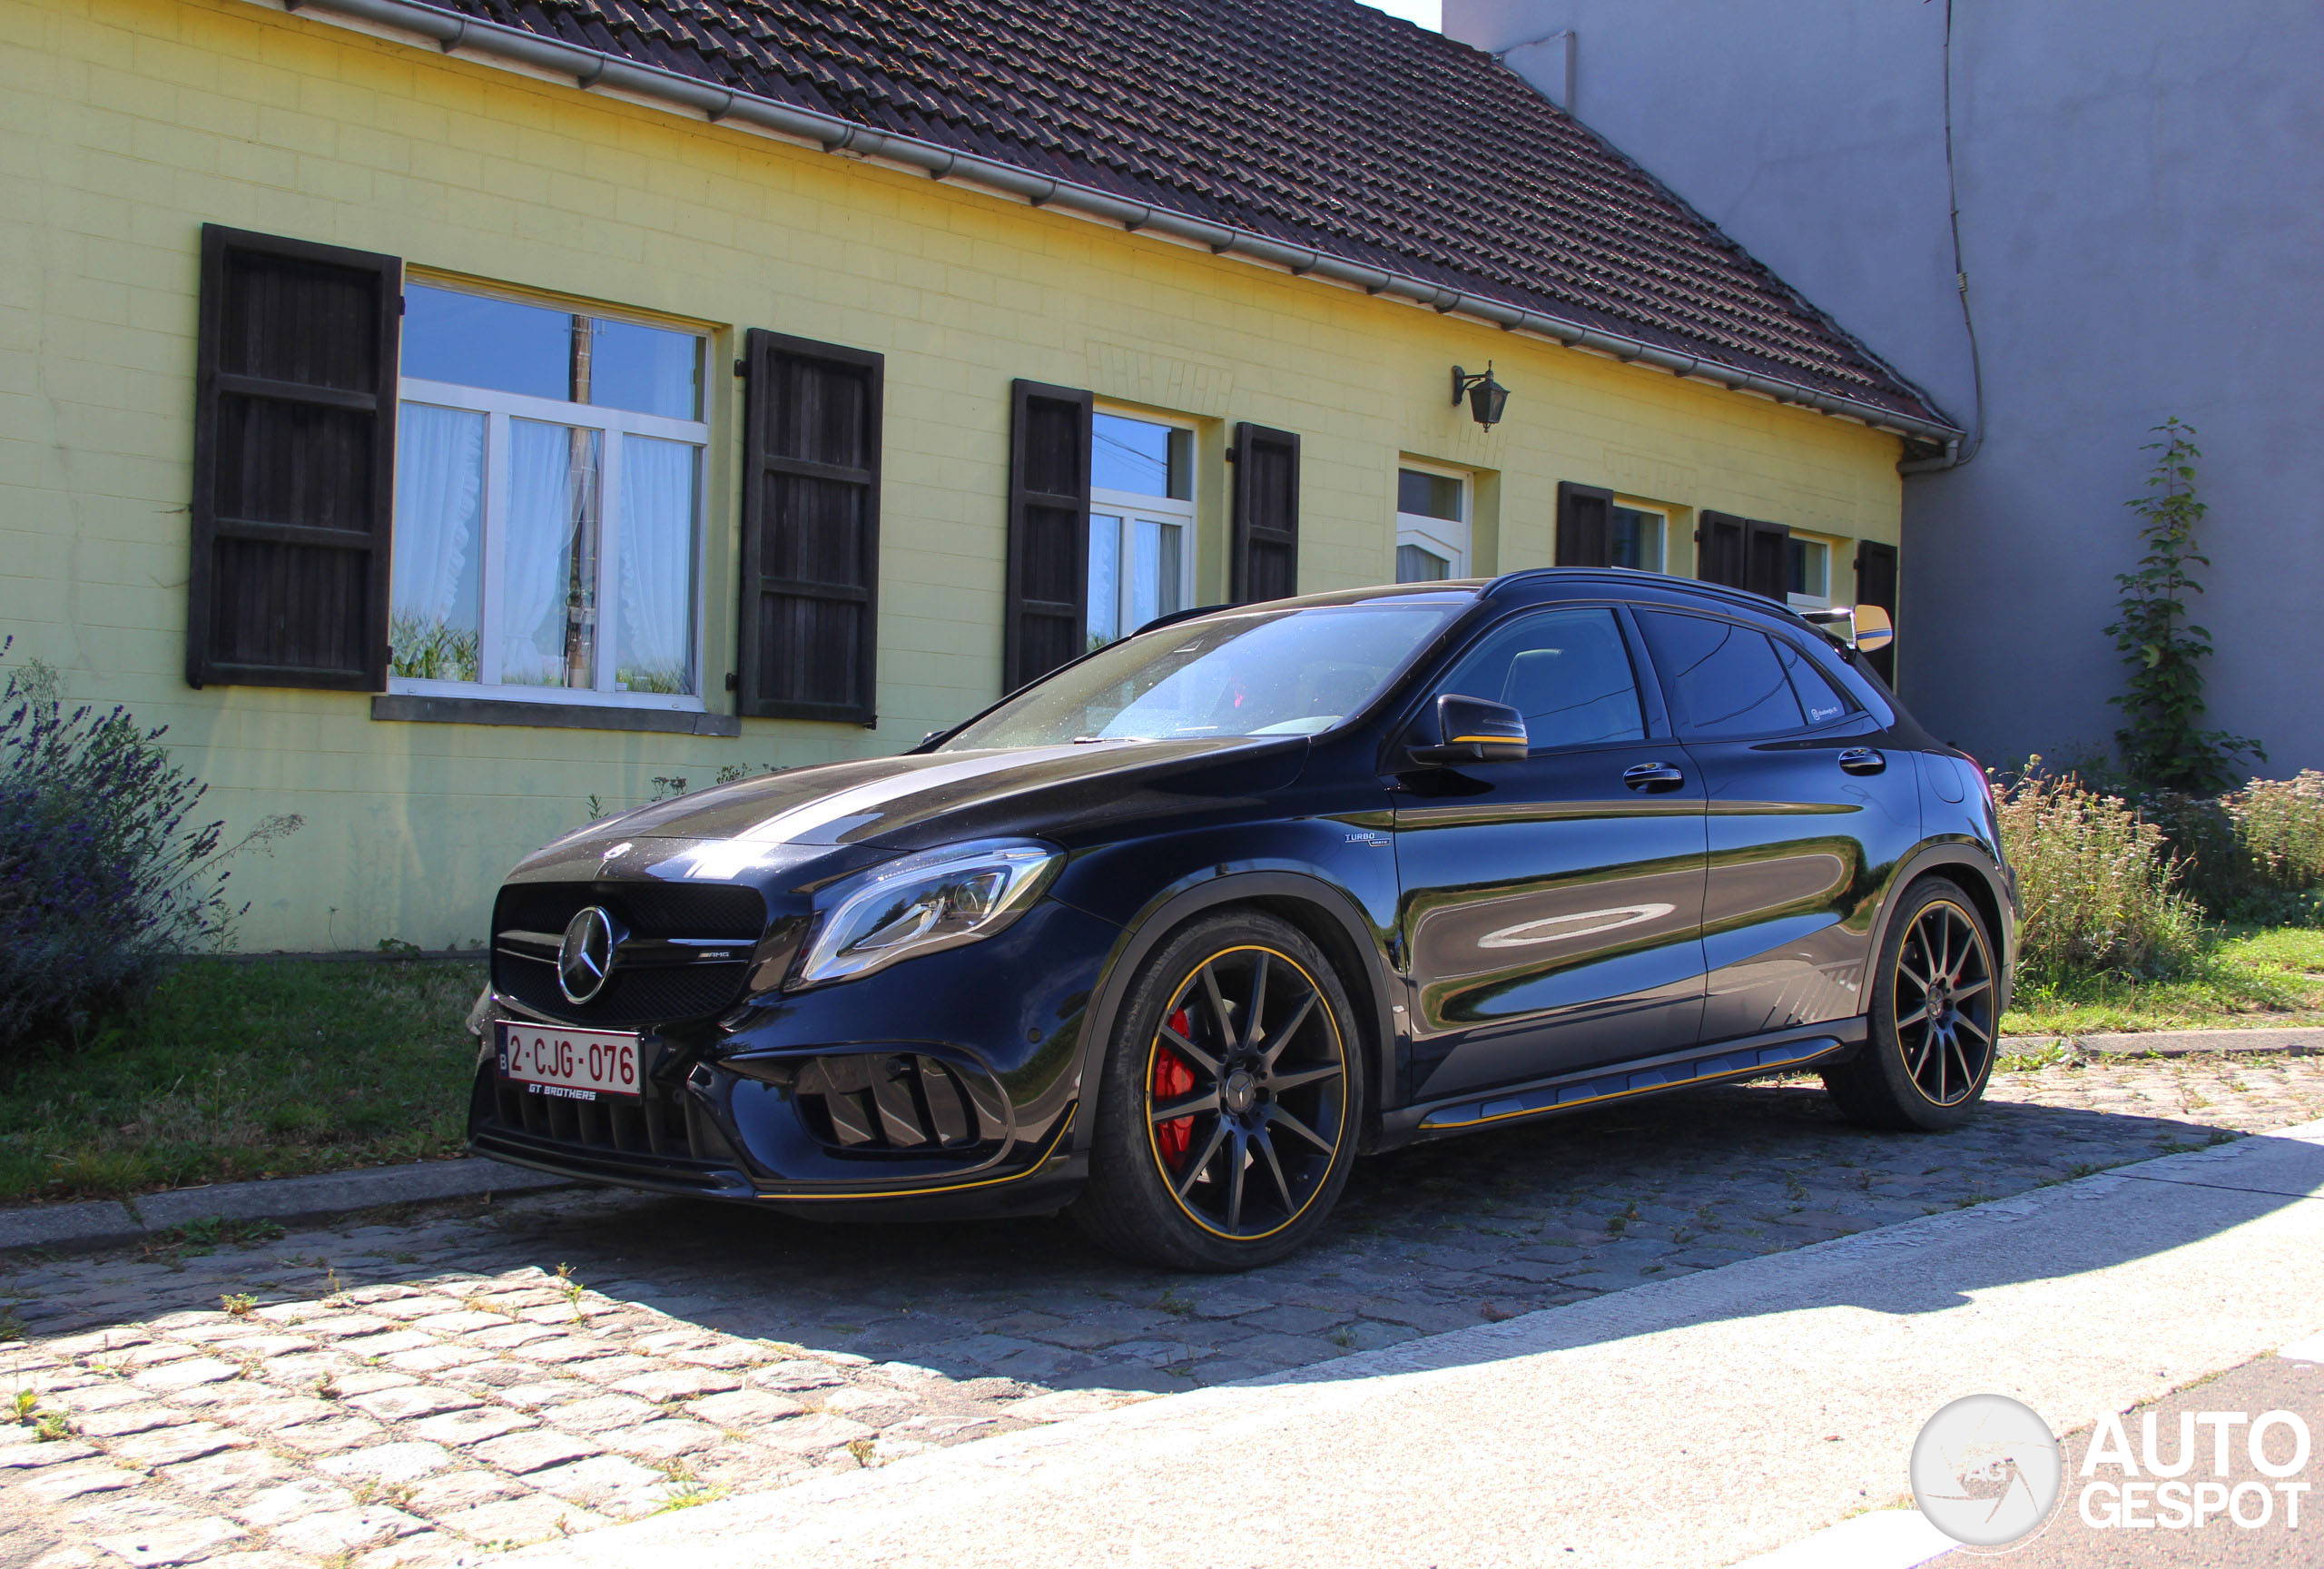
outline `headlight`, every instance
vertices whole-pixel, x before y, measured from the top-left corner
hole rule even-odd
[[[900,960],[984,939],[1004,929],[1038,898],[1064,860],[1063,852],[1038,844],[1004,842],[960,846],[911,855],[880,867],[858,883],[841,884],[831,892],[833,902],[822,916],[791,986],[796,988],[866,974]]]

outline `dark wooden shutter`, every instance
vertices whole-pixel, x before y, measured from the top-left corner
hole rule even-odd
[[[1888,612],[1893,625],[1897,612],[1898,552],[1896,547],[1867,540],[1859,541],[1856,561],[1857,603],[1876,605]],[[1862,656],[1887,684],[1894,685],[1895,643],[1887,646]]]
[[[1237,604],[1291,597],[1297,592],[1297,538],[1300,497],[1300,436],[1242,421],[1236,426],[1230,599]]]
[[[1700,513],[1697,535],[1698,548],[1697,577],[1699,580],[1741,588],[1747,586],[1747,521],[1739,517],[1707,509]]]
[[[742,589],[737,712],[743,715],[875,725],[880,486],[883,356],[753,329],[745,338],[746,409],[743,466]]]
[[[1747,551],[1745,574],[1741,587],[1781,601],[1787,599],[1789,579],[1789,531],[1787,526],[1752,519],[1747,523]]]
[[[1610,490],[1561,480],[1558,490],[1555,559],[1558,566],[1604,567],[1612,564]]]
[[[1092,393],[1020,380],[1013,382],[1004,643],[1004,691],[1013,691],[1086,653]]]
[[[187,632],[187,681],[197,688],[212,682],[380,691],[386,677],[401,270],[399,259],[207,225],[203,227]]]

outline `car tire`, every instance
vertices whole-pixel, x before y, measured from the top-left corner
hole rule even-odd
[[[1931,876],[1907,888],[1879,950],[1873,982],[1867,1044],[1855,1057],[1824,1071],[1824,1082],[1844,1116],[1861,1127],[1897,1130],[1941,1130],[1966,1122],[1984,1093],[1997,1052],[1999,993],[1993,937],[1974,901],[1955,882]]]
[[[1197,917],[1172,933],[1140,967],[1125,997],[1099,1077],[1088,1181],[1068,1212],[1088,1237],[1118,1256],[1190,1270],[1230,1273],[1285,1257],[1312,1238],[1338,1199],[1354,1159],[1364,1106],[1361,1041],[1344,985],[1317,945],[1290,923],[1258,910],[1235,909]],[[1183,1105],[1184,1117],[1161,1115]]]

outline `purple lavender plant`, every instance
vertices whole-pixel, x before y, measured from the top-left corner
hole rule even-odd
[[[79,1036],[93,1018],[148,988],[176,957],[230,944],[235,920],[248,908],[228,903],[226,862],[236,853],[272,842],[301,825],[296,816],[270,818],[232,845],[224,844],[222,822],[189,824],[207,788],[172,761],[161,743],[162,727],[142,728],[123,707],[64,706],[56,672],[36,661],[9,672],[0,700],[0,1052],[47,1035]]]

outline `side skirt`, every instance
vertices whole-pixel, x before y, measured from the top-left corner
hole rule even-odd
[[[1617,1100],[1718,1082],[1728,1082],[1840,1059],[1853,1052],[1867,1037],[1868,1021],[1861,1017],[1827,1021],[1623,1063],[1610,1064],[1522,1084],[1397,1109],[1384,1115],[1380,1148],[1484,1126],[1560,1112]]]

